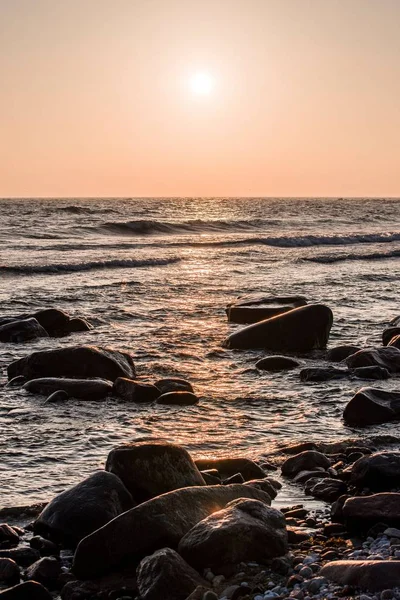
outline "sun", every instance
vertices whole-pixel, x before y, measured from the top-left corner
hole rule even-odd
[[[213,77],[209,73],[205,72],[197,72],[191,76],[190,81],[190,86],[191,90],[195,95],[204,96],[208,95],[213,91],[214,83]]]

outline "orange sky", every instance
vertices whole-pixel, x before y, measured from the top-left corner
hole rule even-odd
[[[0,0],[0,196],[385,196],[400,196],[400,0]],[[211,93],[200,97],[190,90],[189,79],[197,72],[208,72],[215,83]]]

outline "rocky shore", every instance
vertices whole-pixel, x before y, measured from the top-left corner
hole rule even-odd
[[[291,598],[297,600],[352,598],[383,600],[400,597],[400,455],[397,437],[368,435],[367,425],[400,419],[400,393],[367,386],[351,397],[341,417],[360,431],[360,436],[342,442],[310,441],[284,446],[253,461],[246,457],[197,458],[178,445],[154,437],[115,447],[104,459],[104,467],[41,506],[0,509],[0,599],[119,600],[259,600]],[[383,346],[369,348],[342,345],[325,351],[334,316],[327,306],[308,304],[304,298],[247,299],[227,308],[228,318],[250,324],[232,333],[223,343],[228,349],[260,348],[284,354],[269,354],[256,363],[255,368],[272,372],[301,367],[300,378],[307,383],[347,377],[355,381],[392,378],[400,371],[399,331],[397,319],[383,333]],[[190,382],[175,377],[152,381],[137,377],[133,356],[114,349],[90,346],[74,346],[35,352],[9,364],[7,386],[43,396],[48,403],[68,402],[69,397],[91,402],[110,397],[129,403],[154,402],[188,407],[200,401]],[[54,310],[45,315],[58,324],[52,329],[40,313],[0,322],[0,330],[18,343],[46,335],[67,335],[74,332],[73,319]],[[289,482],[304,491],[304,498],[316,499],[318,508],[279,502],[280,489]],[[303,364],[306,352],[322,352],[325,365],[311,368]]]

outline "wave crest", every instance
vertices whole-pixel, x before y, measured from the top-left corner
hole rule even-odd
[[[172,258],[150,259],[137,260],[133,259],[117,259],[106,261],[94,261],[79,263],[69,263],[38,265],[16,265],[14,266],[0,265],[0,272],[6,273],[33,274],[53,274],[70,273],[88,271],[100,269],[131,268],[153,267],[169,265],[183,260],[177,256]]]

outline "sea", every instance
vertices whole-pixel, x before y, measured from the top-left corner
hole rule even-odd
[[[152,435],[183,445],[196,457],[241,456],[256,458],[278,451],[283,444],[314,440],[333,441],[356,437],[399,433],[399,424],[386,424],[359,430],[346,426],[342,419],[343,408],[357,390],[365,385],[395,390],[396,380],[373,382],[350,379],[320,383],[301,383],[298,369],[280,373],[258,372],[254,364],[267,352],[227,350],[222,344],[227,335],[242,325],[228,324],[225,306],[237,297],[253,294],[306,296],[309,302],[325,303],[335,315],[328,347],[349,343],[362,346],[381,345],[382,330],[400,313],[397,287],[400,279],[400,200],[387,198],[167,198],[55,199],[0,199],[0,317],[17,315],[53,307],[87,319],[94,329],[62,338],[47,338],[19,344],[0,343],[0,384],[6,383],[6,367],[10,362],[38,350],[86,344],[113,347],[133,354],[139,378],[149,382],[168,376],[188,378],[200,399],[197,406],[183,407],[126,404],[112,397],[99,403],[70,400],[64,404],[45,405],[45,397],[27,394],[24,390],[0,387],[1,506],[25,505],[47,500],[105,464],[108,452],[116,445]],[[326,365],[321,353],[301,356],[302,366]]]

